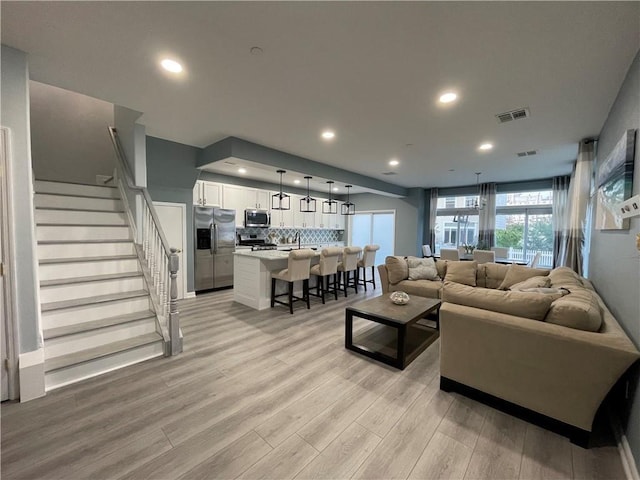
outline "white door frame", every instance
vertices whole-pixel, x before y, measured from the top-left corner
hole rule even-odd
[[[394,218],[394,234],[392,240],[392,252],[396,253],[395,252],[395,227],[396,209],[386,209],[384,210],[364,210],[354,212],[357,214],[392,214]],[[353,224],[353,217],[351,214],[349,217],[348,242],[349,246],[352,244]]]
[[[183,221],[182,230],[182,256],[183,262],[179,265],[179,269],[182,270],[183,284],[183,292],[182,298],[184,299],[188,298],[187,290],[188,278],[188,273],[186,257],[187,257],[187,241],[186,230],[187,226],[186,207],[187,206],[183,203],[165,202],[159,201],[153,201],[153,204],[158,206],[177,207],[181,208]]]
[[[7,362],[8,398],[12,400],[19,398],[19,376],[17,356],[19,349],[17,342],[17,334],[18,328],[14,314],[16,301],[13,286],[15,282],[14,278],[15,272],[13,268],[13,246],[11,242],[11,230],[13,223],[10,206],[11,196],[11,175],[9,158],[11,154],[10,131],[7,127],[0,127],[0,215],[1,221],[0,229],[1,255],[0,260],[3,266],[3,274],[1,282],[0,300],[3,304],[2,337],[3,347]],[[0,368],[5,368],[4,364]]]

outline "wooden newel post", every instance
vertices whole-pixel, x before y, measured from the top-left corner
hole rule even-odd
[[[177,254],[178,250],[175,248],[170,248],[169,264],[170,276],[169,326],[169,332],[171,340],[171,355],[176,355],[182,352],[182,339],[180,336],[180,327],[178,307],[177,296],[178,296],[177,283],[177,272],[179,268],[179,258]]]

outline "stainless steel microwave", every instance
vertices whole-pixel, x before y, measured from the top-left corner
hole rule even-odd
[[[245,209],[245,227],[270,227],[270,215],[269,211],[265,210],[251,209]]]

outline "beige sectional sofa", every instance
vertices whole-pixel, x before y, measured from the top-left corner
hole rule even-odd
[[[440,358],[441,388],[448,391],[453,390],[488,402],[570,437],[574,443],[587,447],[594,419],[603,401],[612,388],[638,358],[640,354],[588,281],[565,267],[547,270],[505,265],[436,261],[439,280],[410,280],[407,260],[402,257],[387,257],[385,264],[378,267],[384,293],[399,290],[415,295],[442,299],[443,303],[440,309]],[[535,288],[536,281],[545,286]]]

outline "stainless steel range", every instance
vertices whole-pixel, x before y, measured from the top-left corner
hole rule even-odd
[[[273,250],[277,248],[276,244],[269,242],[265,236],[254,234],[239,234],[238,237],[238,245],[243,246],[252,246],[252,251],[263,250]]]

